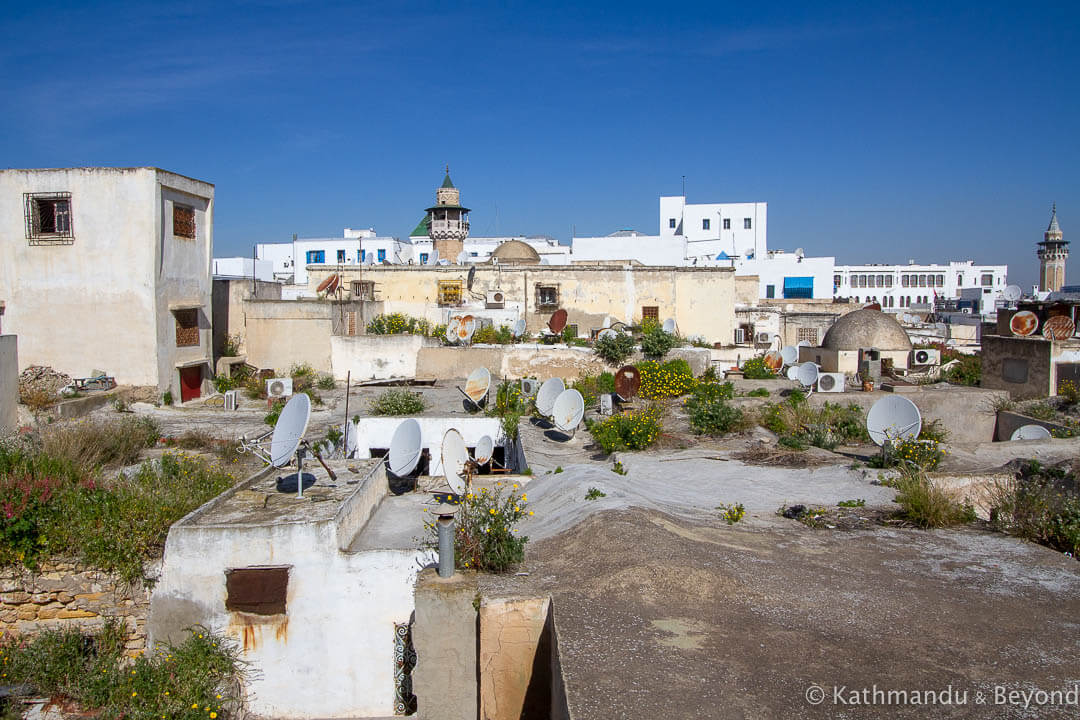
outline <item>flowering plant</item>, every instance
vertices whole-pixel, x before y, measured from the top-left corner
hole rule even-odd
[[[519,534],[514,526],[522,519],[533,514],[527,507],[527,494],[518,492],[519,486],[515,483],[508,487],[506,482],[497,481],[493,489],[483,488],[476,492],[469,492],[462,499],[455,520],[455,552],[457,568],[500,573],[523,561],[525,546],[529,537]],[[433,521],[426,524],[433,538],[428,545],[437,547],[437,526]]]

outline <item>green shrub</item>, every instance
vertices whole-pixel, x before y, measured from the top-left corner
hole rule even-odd
[[[318,389],[327,391],[334,390],[336,386],[333,376],[329,375],[321,375],[316,384]]]
[[[518,493],[517,483],[508,488],[504,482],[496,482],[494,489],[481,488],[479,492],[472,492],[465,495],[456,515],[455,550],[456,564],[459,569],[470,569],[483,572],[505,572],[522,561],[528,537],[518,534],[515,525],[526,516],[533,515],[527,508],[527,495]],[[437,527],[433,521],[426,524],[430,535],[425,547],[437,547]]]
[[[1059,468],[1044,468],[1033,460],[1022,465],[1016,479],[997,483],[990,492],[991,524],[995,529],[1069,553],[1075,557],[1080,556],[1080,488],[1074,475]]]
[[[901,507],[901,514],[905,519],[922,528],[941,528],[970,523],[976,519],[974,508],[970,505],[959,503],[948,493],[938,486],[921,470],[913,466],[907,466],[893,485],[898,493],[895,500]]]
[[[939,443],[943,443],[947,441],[949,437],[949,432],[938,418],[929,422],[923,422],[918,439],[933,441]]]
[[[151,654],[138,657],[132,662],[125,654],[125,628],[119,620],[109,619],[101,629],[90,635],[82,635],[77,628],[47,629],[25,642],[10,636],[0,646],[4,661],[5,683],[26,685],[38,696],[71,698],[84,710],[105,718],[166,718],[182,720],[223,720],[241,715],[241,699],[232,694],[238,686],[243,672],[238,650],[232,640],[197,628],[179,646],[162,645]]]
[[[568,386],[577,390],[582,394],[586,408],[596,406],[600,395],[615,393],[614,375],[608,371],[597,376],[587,375],[581,377]]]
[[[780,436],[781,444],[796,449],[804,449],[810,445],[830,450],[840,445],[870,441],[865,429],[862,409],[853,403],[843,406],[827,402],[818,408],[811,406],[802,390],[793,390],[783,402],[765,404],[759,411],[759,424]]]
[[[765,363],[763,357],[754,357],[745,361],[742,367],[744,378],[749,379],[773,379],[777,377],[776,373]]]
[[[1057,393],[1065,402],[1068,406],[1074,406],[1080,403],[1080,389],[1076,384],[1069,380],[1063,380],[1058,384]]]
[[[734,389],[731,383],[718,384],[712,383],[707,384],[699,383],[693,390],[685,405],[689,414],[691,430],[696,434],[711,435],[721,435],[745,428],[746,424],[743,412],[738,408],[729,405],[727,400],[734,396]]]
[[[471,341],[474,344],[511,344],[515,342],[511,329],[503,324],[497,328],[492,325],[479,328],[474,332]]]
[[[617,332],[612,336],[597,338],[594,347],[594,352],[609,365],[616,367],[621,367],[633,353],[635,346],[633,337],[625,333]]]
[[[381,393],[369,403],[369,411],[372,415],[387,416],[394,416],[413,415],[422,412],[426,406],[423,396],[403,388],[390,388]]]
[[[271,405],[270,410],[263,418],[264,423],[271,426],[275,426],[287,401],[283,398],[279,398],[274,400]]]
[[[233,377],[222,375],[216,375],[213,380],[213,383],[217,392],[222,393],[235,389],[237,386],[237,380]]]
[[[641,339],[641,345],[642,351],[646,358],[657,360],[661,359],[672,349],[683,344],[681,340],[677,335],[667,332],[660,326],[654,323],[646,323],[644,327]]]
[[[1052,421],[1056,419],[1058,415],[1057,409],[1051,406],[1047,401],[1034,402],[1024,405],[1020,408],[1020,412],[1030,417],[1041,420],[1048,421]]]
[[[953,352],[954,357],[948,357],[948,353],[942,353],[942,363],[954,360],[958,362],[944,371],[943,376],[945,380],[952,384],[968,386],[978,386],[981,382],[981,357],[977,355],[964,355]]]
[[[682,359],[675,359],[664,363],[653,361],[645,361],[637,365],[641,379],[639,394],[648,399],[656,399],[670,397],[677,397],[685,394],[693,388],[696,382],[688,363]]]
[[[931,470],[936,468],[944,458],[946,453],[939,443],[932,440],[910,439],[885,445],[880,454],[874,456],[869,463],[872,467],[905,467],[923,470]]]
[[[162,403],[167,406],[172,406],[174,402],[172,392],[168,390],[163,393],[162,399]]]
[[[401,313],[380,314],[369,322],[366,329],[367,333],[379,335],[410,334],[429,336],[434,332],[431,324],[425,319],[417,318]],[[445,327],[443,327],[443,335],[445,335]]]
[[[227,357],[235,357],[240,355],[241,337],[239,334],[231,334],[226,336],[222,348],[222,356]]]
[[[585,496],[585,500],[593,500],[601,498],[606,497],[606,493],[595,487],[590,487],[587,492]]]
[[[504,435],[508,439],[516,439],[520,422],[520,417],[528,412],[531,406],[531,400],[521,391],[520,382],[504,381],[497,387],[495,401],[489,405],[486,413],[490,416],[496,416],[500,418],[500,425]]]
[[[745,515],[745,506],[741,503],[723,504],[716,508],[722,511],[721,515],[728,525],[732,525],[742,520]]]
[[[154,446],[160,438],[160,427],[154,419],[146,416],[127,416],[110,420],[85,419],[70,423],[57,424],[40,433],[29,436],[26,440],[34,452],[44,457],[67,460],[76,465],[92,471],[107,466],[128,465],[136,462],[144,450]]]
[[[640,450],[648,447],[659,439],[662,429],[659,409],[654,406],[641,411],[610,416],[601,421],[587,421],[587,426],[594,440],[607,453],[625,449]]]
[[[756,388],[746,393],[748,397],[770,397],[770,391],[765,388]]]

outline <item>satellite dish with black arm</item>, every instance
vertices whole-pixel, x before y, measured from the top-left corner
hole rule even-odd
[[[473,287],[474,282],[476,273],[476,266],[474,265],[470,267],[470,268],[467,274],[467,279],[466,283],[467,287],[467,290],[471,291]]]
[[[1034,424],[1029,424],[1020,427],[1011,434],[1010,441],[1048,439],[1053,436],[1048,429],[1043,426]]]
[[[584,415],[584,402],[583,397],[579,391],[571,388],[563,391],[556,399],[552,408],[553,423],[558,430],[570,436],[574,434]]]
[[[464,476],[469,460],[469,455],[460,432],[453,428],[449,428],[444,435],[441,448],[443,472],[447,482],[452,492],[461,496],[465,491],[468,484]]]

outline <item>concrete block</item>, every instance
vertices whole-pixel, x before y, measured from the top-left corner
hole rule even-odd
[[[440,579],[434,570],[429,568],[420,573],[415,592],[415,619],[413,627],[413,639],[418,661],[412,675],[414,692],[417,697],[418,717],[434,720],[476,720],[478,710],[477,644],[478,640],[477,615],[477,583],[473,574],[458,574],[448,579]]]

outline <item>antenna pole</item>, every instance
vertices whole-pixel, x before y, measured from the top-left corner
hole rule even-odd
[[[302,446],[298,447],[296,452],[297,466],[297,499],[303,499],[303,473],[302,469],[303,465],[303,454],[304,450]]]

